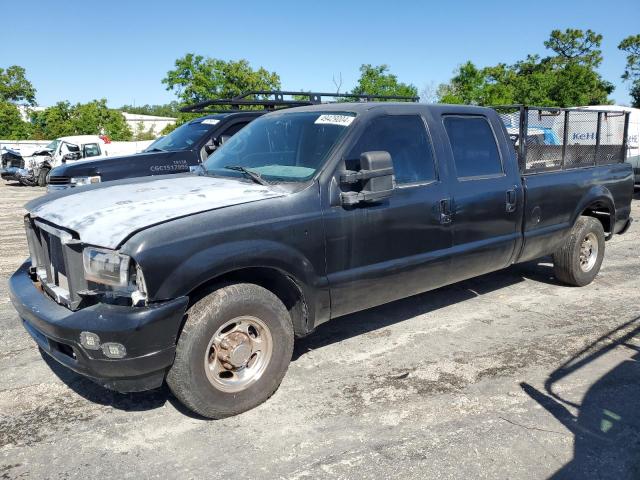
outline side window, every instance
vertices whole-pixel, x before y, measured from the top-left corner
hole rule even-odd
[[[93,144],[85,144],[84,147],[84,156],[85,158],[90,157],[99,156],[101,153],[99,145],[95,143],[91,143]]]
[[[230,137],[234,135],[239,131],[245,126],[247,125],[247,122],[240,122],[242,123],[237,123],[232,125],[224,131],[220,134],[226,136]]]
[[[436,175],[433,151],[422,117],[415,115],[395,115],[380,117],[372,120],[347,157],[352,161],[359,159],[361,153],[368,151],[388,151],[392,158],[396,183],[403,184],[436,180]]]
[[[487,176],[503,173],[503,168],[493,131],[487,120],[483,117],[461,116],[449,116],[444,118],[444,124],[452,150],[458,178]]]

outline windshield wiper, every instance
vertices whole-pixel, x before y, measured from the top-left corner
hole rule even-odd
[[[166,152],[166,150],[156,147],[154,147],[150,149],[146,149],[145,152]]]
[[[238,171],[243,173],[252,180],[256,183],[260,184],[264,186],[270,186],[269,182],[262,178],[260,174],[245,167],[237,165],[230,165],[222,167],[231,170]]]

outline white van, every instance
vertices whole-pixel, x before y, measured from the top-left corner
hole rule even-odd
[[[635,183],[640,185],[640,109],[630,107],[614,105],[599,105],[597,106],[588,106],[579,108],[590,110],[626,111],[630,112],[629,124],[627,140],[627,146],[626,161],[632,164],[634,169]],[[595,123],[591,122],[585,122],[583,128],[575,127],[578,123],[571,123],[575,126],[569,134],[567,142],[572,143],[589,144],[592,140],[595,145]],[[613,131],[617,128],[622,128],[622,122],[609,122],[604,121],[603,128],[611,129],[602,133],[605,135],[615,137],[619,132]],[[574,117],[571,122],[576,122]]]

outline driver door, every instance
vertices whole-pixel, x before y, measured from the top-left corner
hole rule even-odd
[[[395,186],[391,197],[376,203],[361,203],[354,207],[343,206],[338,201],[324,209],[326,240],[327,273],[331,295],[331,316],[335,317],[385,303],[441,286],[448,282],[452,237],[449,222],[443,221],[440,209],[441,200],[448,197],[444,171],[439,167],[423,117],[416,114],[405,115],[384,115],[373,118],[350,150],[343,165],[338,168],[337,177],[332,183],[332,188],[338,188],[341,169],[355,169],[349,164],[366,151],[386,151],[390,153],[394,167]]]
[[[60,149],[60,156],[59,161],[63,163],[70,161],[75,161],[81,159],[81,155],[80,146],[76,145],[65,142],[62,142]]]

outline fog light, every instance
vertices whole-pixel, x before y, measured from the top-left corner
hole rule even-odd
[[[100,350],[100,339],[98,335],[94,333],[90,332],[83,331],[80,335],[80,342],[83,347],[87,349],[94,350]]]
[[[110,342],[105,342],[101,347],[104,354],[106,356],[109,358],[122,358],[126,356],[126,350],[124,345],[118,343]]]

